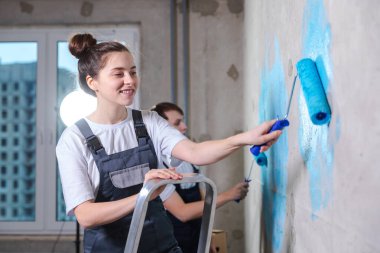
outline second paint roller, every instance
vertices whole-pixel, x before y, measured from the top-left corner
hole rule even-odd
[[[312,59],[308,58],[304,58],[297,63],[296,66],[302,89],[304,95],[310,118],[313,124],[318,125],[329,124],[331,117],[331,112],[323,86],[317,67],[315,63]],[[282,130],[284,127],[289,126],[289,121],[287,120],[293,95],[294,87],[296,82],[297,76],[294,79],[291,92],[289,99],[287,111],[285,117],[276,121],[269,131],[270,132],[278,130]],[[259,156],[260,152],[261,145],[255,145],[250,148],[251,153],[255,156]]]

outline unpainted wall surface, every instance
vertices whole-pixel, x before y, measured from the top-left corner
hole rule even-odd
[[[379,1],[348,1],[344,2],[316,0],[299,1],[245,1],[245,69],[244,102],[246,127],[252,127],[254,123],[285,115],[293,78],[297,74],[295,65],[301,58],[310,58],[315,61],[332,111],[332,118],[328,125],[316,126],[311,123],[303,92],[297,81],[289,118],[290,124],[276,144],[267,152],[268,166],[254,166],[253,194],[250,195],[246,207],[246,252],[380,252],[378,237],[380,222],[379,215],[380,205],[377,200],[380,189],[378,182],[380,175],[378,162],[380,138],[380,118],[375,108],[380,108],[380,88],[376,84],[380,77],[380,65],[377,58],[380,53],[380,45],[376,39],[380,34]],[[246,155],[246,170],[248,170],[252,157]]]
[[[243,103],[243,52],[242,48],[244,40],[243,29],[243,1],[190,1],[190,83],[190,114],[190,128],[192,138],[199,141],[224,138],[242,131],[243,113],[242,109]],[[244,206],[244,200],[238,204],[233,202],[227,204],[216,211],[215,223],[214,228],[226,230],[227,234],[227,245],[229,252],[244,252],[244,228],[245,224],[243,216]],[[213,165],[202,167],[202,171],[216,183],[219,192],[225,191],[244,179],[243,170],[244,166],[243,159],[243,151],[240,150],[229,157]],[[184,91],[179,87],[179,95]],[[181,95],[178,102],[183,103]]]

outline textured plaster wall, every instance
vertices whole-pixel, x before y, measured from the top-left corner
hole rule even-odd
[[[246,207],[246,252],[379,252],[380,248],[378,237],[380,221],[378,215],[380,207],[377,200],[380,188],[377,182],[380,177],[378,159],[380,138],[380,123],[375,108],[380,108],[379,89],[376,83],[380,76],[380,66],[377,60],[380,51],[380,47],[376,40],[380,32],[380,20],[377,14],[380,6],[377,1],[339,1],[306,0],[302,1],[245,1],[245,80],[244,89],[245,127],[251,127],[256,123],[285,114],[293,77],[296,73],[295,64],[304,57],[313,58],[321,68],[320,73],[332,111],[332,118],[329,125],[315,126],[311,123],[299,81],[296,85],[290,116],[290,125],[276,144],[267,154],[269,161],[266,167],[254,166],[254,191],[249,197]],[[245,158],[247,172],[252,158],[247,154]]]
[[[243,119],[243,77],[244,7],[244,0],[190,0],[189,28],[190,46],[190,123],[190,135],[197,140],[223,138],[241,131]],[[66,0],[62,1],[54,0],[31,0],[27,1],[5,0],[0,0],[0,27],[5,28],[52,26],[61,26],[68,27],[87,26],[135,24],[139,25],[141,37],[140,54],[141,69],[140,73],[141,79],[141,108],[148,108],[157,102],[170,100],[170,45],[169,0],[102,0],[86,1]],[[237,204],[233,202],[219,209],[216,214],[215,223],[215,228],[224,229],[227,233],[229,252],[244,252],[244,221],[243,212],[244,202]],[[205,173],[216,182],[219,191],[224,191],[243,179],[243,150],[214,165],[202,168]],[[184,96],[182,76],[182,14],[179,10],[177,14],[178,24],[178,101],[181,107],[184,103]],[[43,246],[36,251],[43,252]],[[181,1],[177,1],[179,9]]]
[[[197,140],[217,139],[224,138],[239,132],[243,129],[242,123],[243,119],[242,101],[243,93],[243,53],[242,49],[244,40],[243,29],[243,1],[200,1],[191,1],[190,28],[190,78],[191,82],[190,89],[190,104],[191,112],[190,118],[191,136]],[[244,220],[243,215],[244,201],[239,204],[232,202],[220,208],[216,211],[215,223],[214,228],[226,230],[229,252],[244,252]],[[243,180],[243,151],[241,150],[216,164],[202,168],[203,172],[215,182],[219,192],[224,191]],[[179,103],[183,101],[179,96]]]

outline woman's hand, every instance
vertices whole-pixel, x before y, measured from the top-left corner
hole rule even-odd
[[[180,180],[184,177],[181,174],[176,172],[175,169],[176,168],[170,168],[166,169],[152,169],[148,171],[145,175],[144,183],[149,180],[154,179],[167,179]]]
[[[272,120],[264,122],[263,123],[249,131],[242,133],[242,134],[246,139],[245,141],[247,145],[262,145],[260,151],[261,152],[263,152],[269,149],[277,140],[282,133],[282,131],[281,130],[277,130],[270,133],[268,133],[273,125],[276,121],[277,120]]]
[[[154,179],[167,179],[180,180],[184,177],[181,174],[176,172],[175,169],[176,168],[170,168],[166,169],[152,169],[150,170],[145,174],[144,183],[149,180]],[[150,200],[154,199],[165,189],[166,185],[164,185],[160,187],[154,192],[153,192],[150,198]]]

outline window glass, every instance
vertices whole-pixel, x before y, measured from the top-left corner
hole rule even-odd
[[[0,221],[34,221],[36,215],[35,200],[36,186],[35,188],[36,164],[36,98],[37,42],[0,42],[0,144]]]
[[[57,61],[57,109],[61,104],[63,99],[71,92],[75,90],[79,89],[77,74],[77,59],[71,55],[68,49],[68,42],[57,42],[57,50],[58,54]],[[70,217],[65,214],[65,206],[60,179],[57,164],[56,169],[57,167],[57,197],[56,220],[61,221],[74,220],[74,217]],[[66,127],[62,120],[61,117],[57,117],[57,141]]]

